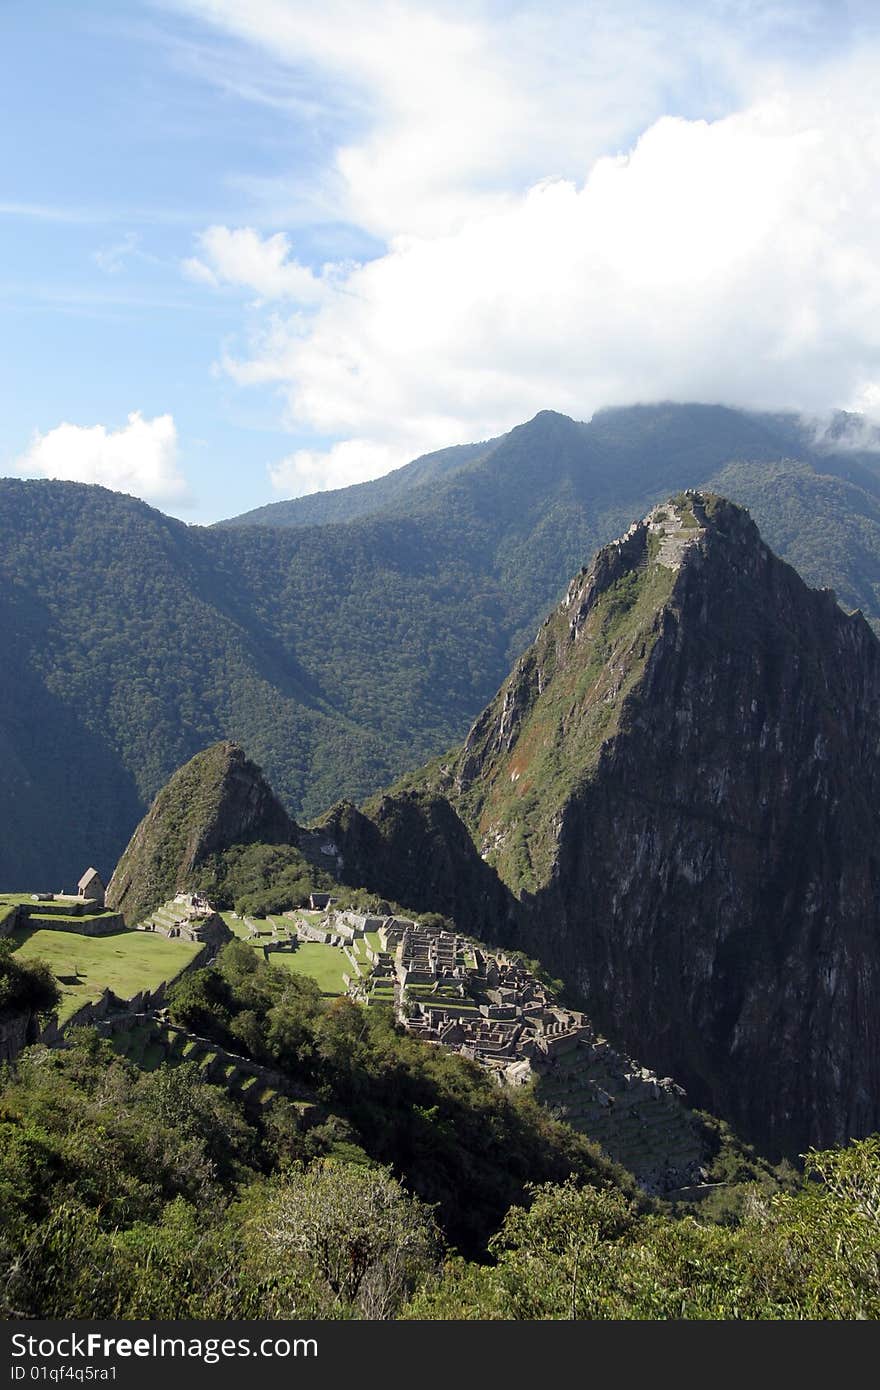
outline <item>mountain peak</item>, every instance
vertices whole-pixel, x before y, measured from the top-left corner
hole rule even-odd
[[[564,978],[604,1029],[654,1068],[682,1079],[693,1100],[723,1115],[778,1154],[868,1133],[880,1123],[880,949],[875,928],[880,889],[880,645],[862,616],[841,611],[830,590],[813,590],[766,546],[748,512],[712,492],[676,493],[635,523],[579,573],[458,750],[404,784],[426,798],[419,832],[417,808],[400,793],[380,807],[375,821],[402,861],[420,865],[436,854],[437,799],[444,796],[471,836],[473,856],[458,852],[447,876],[452,885],[467,883],[475,905],[471,930],[517,944]],[[393,897],[396,883],[391,872],[368,885]],[[451,910],[450,893],[422,909]],[[366,879],[381,862],[376,854],[359,869]]]
[[[247,758],[239,744],[223,739],[199,753],[177,770],[157,795],[151,807],[135,831],[114,872],[107,890],[107,902],[122,911],[129,922],[135,922],[187,884],[192,872],[211,855],[240,843],[296,844],[299,829],[281,805],[258,766]]]

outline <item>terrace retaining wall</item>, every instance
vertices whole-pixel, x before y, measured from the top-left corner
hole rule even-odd
[[[20,905],[12,905],[12,911],[4,919],[0,924],[0,938],[9,937],[21,923],[23,919]]]

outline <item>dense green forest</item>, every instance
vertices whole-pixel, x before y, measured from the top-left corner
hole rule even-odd
[[[30,1048],[0,1078],[0,1263],[5,1317],[80,1318],[609,1318],[854,1318],[880,1316],[880,1140],[865,1140],[840,1151],[808,1156],[806,1179],[770,1172],[720,1152],[726,1199],[682,1212],[648,1200],[587,1141],[548,1116],[528,1095],[503,1091],[473,1064],[400,1034],[387,1011],[322,1000],[313,982],[263,964],[248,947],[233,942],[212,967],[183,978],[170,1005],[176,1021],[261,1060],[286,1078],[287,1090],[261,1111],[250,1110],[186,1062],[142,1071],[91,1030],[76,1030],[62,1049]]]
[[[668,405],[602,412],[586,426],[547,412],[491,444],[432,456],[375,483],[295,505],[283,525],[187,527],[128,497],[77,484],[0,480],[0,635],[10,658],[0,669],[0,797],[16,811],[0,849],[0,884],[9,889],[69,887],[89,862],[107,876],[144,808],[175,767],[217,738],[235,738],[262,767],[292,814],[308,818],[342,796],[358,800],[462,737],[573,572],[655,501],[682,487],[710,483],[750,506],[769,540],[813,582],[834,585],[842,602],[880,621],[880,488],[875,455],[817,445],[795,417],[751,415],[718,407]]]

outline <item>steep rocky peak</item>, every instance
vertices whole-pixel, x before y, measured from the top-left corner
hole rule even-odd
[[[642,518],[631,525],[625,534],[601,548],[590,565],[585,567],[571,581],[559,609],[571,614],[570,626],[575,636],[598,598],[625,575],[658,566],[677,574],[684,564],[699,554],[717,553],[728,563],[744,563],[750,551],[754,562],[761,562],[769,553],[747,511],[715,494],[691,490],[679,493],[654,507]],[[551,613],[544,626],[548,626],[554,618]]]
[[[123,911],[129,921],[136,920],[185,886],[194,869],[212,855],[239,843],[295,844],[299,832],[255,763],[248,759],[240,745],[224,739],[199,753],[175,772],[136,829],[113,874],[107,892],[107,902]]]
[[[834,667],[839,659],[828,652],[874,644],[862,617],[850,618],[837,607],[832,591],[813,591],[766,547],[747,511],[714,494],[688,490],[655,507],[579,572],[492,702],[473,725],[441,791],[451,797],[471,829],[480,852],[516,890],[536,891],[553,876],[567,803],[615,752],[622,737],[645,716],[643,707],[666,709],[671,735],[685,717],[676,691],[704,663],[721,669],[739,653],[748,653],[757,697],[780,652],[799,642],[807,659]],[[681,668],[681,653],[687,647],[687,674]]]
[[[870,1133],[880,1125],[880,644],[861,614],[843,612],[830,590],[813,590],[764,544],[747,512],[709,492],[677,494],[638,522],[578,574],[456,755],[436,762],[372,813],[377,851],[366,835],[360,877],[374,889],[395,897],[405,864],[408,890],[432,876],[419,906],[456,914],[477,935],[516,944],[564,978],[604,1028],[655,1069],[682,1079],[692,1099],[724,1115],[778,1155]],[[469,835],[441,815],[444,795]]]
[[[583,568],[572,580],[560,604],[543,623],[532,646],[521,656],[495,700],[474,723],[467,737],[456,772],[455,792],[463,795],[484,767],[487,753],[510,753],[527,716],[551,685],[562,686],[566,672],[575,685],[571,715],[600,696],[606,707],[615,703],[627,671],[643,663],[660,629],[660,614],[671,599],[682,567],[716,547],[746,552],[750,546],[764,548],[754,524],[743,510],[713,495],[691,492],[676,495],[631,525],[624,535],[600,549],[591,564]],[[565,732],[571,718],[559,725],[557,732]]]

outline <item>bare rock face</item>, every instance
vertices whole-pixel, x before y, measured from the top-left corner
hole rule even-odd
[[[131,925],[188,885],[193,871],[211,855],[238,844],[296,844],[298,830],[256,766],[236,743],[221,741],[198,754],[176,772],[159,794],[135,831],[112,876],[106,895],[107,906],[120,909]]]
[[[501,896],[484,888],[482,920],[469,924],[535,954],[578,993],[600,1025],[653,1068],[681,1079],[691,1097],[776,1154],[836,1142],[880,1128],[880,645],[861,614],[844,614],[830,591],[813,591],[764,545],[748,513],[716,496],[688,493],[655,510],[579,575],[456,755],[406,784],[407,815],[395,815],[393,794],[369,813],[385,841],[405,823],[408,861],[434,863],[437,819],[414,816],[413,801],[445,798],[470,833],[471,845],[455,835],[451,881],[470,882],[478,866],[495,874]],[[339,835],[349,874],[392,896],[397,896],[393,855],[360,863]],[[421,905],[449,910],[449,887],[425,891]]]

